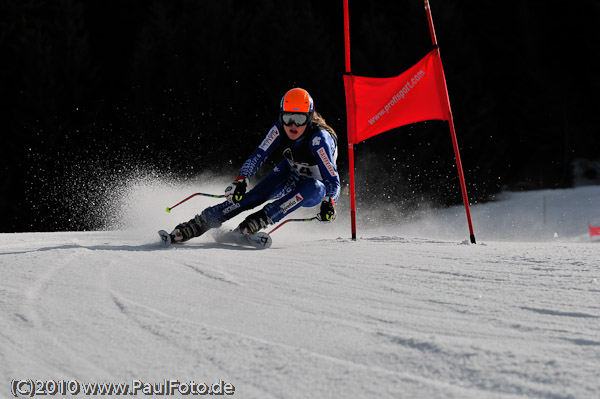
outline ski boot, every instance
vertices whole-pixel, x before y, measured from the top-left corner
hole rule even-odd
[[[240,223],[237,229],[244,235],[248,235],[255,234],[264,228],[273,223],[269,217],[268,217],[263,209],[257,212],[248,216],[244,221]]]
[[[197,215],[194,219],[178,224],[170,234],[163,230],[159,231],[159,236],[167,248],[171,243],[182,243],[191,239],[192,238],[200,236],[210,229],[210,228],[203,215]]]

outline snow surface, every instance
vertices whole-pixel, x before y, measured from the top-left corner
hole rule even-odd
[[[198,197],[166,214],[163,210],[200,188],[138,181],[123,191],[111,212],[120,214],[105,231],[0,234],[0,397],[10,397],[11,379],[75,379],[81,382],[161,382],[166,379],[212,383],[221,379],[234,385],[236,398],[600,398],[600,242],[589,237],[587,223],[600,224],[600,187],[505,194],[495,202],[471,206],[478,245],[469,244],[464,208],[424,209],[413,218],[395,226],[393,216],[376,226],[376,210],[359,208],[359,240],[352,242],[343,202],[336,223],[289,223],[273,234],[273,248],[263,251],[215,243],[213,233],[169,249],[161,248],[155,231],[186,220],[216,200]]]

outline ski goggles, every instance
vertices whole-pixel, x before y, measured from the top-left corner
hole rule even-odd
[[[289,126],[293,124],[299,127],[307,124],[309,120],[309,114],[303,113],[296,113],[282,112],[281,115],[281,120],[284,125]]]

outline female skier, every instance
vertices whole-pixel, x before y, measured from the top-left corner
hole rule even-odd
[[[320,204],[320,209],[317,215],[318,221],[329,222],[335,219],[335,204],[340,194],[340,181],[336,166],[337,152],[337,138],[335,132],[315,110],[312,98],[305,89],[295,88],[288,91],[281,100],[279,119],[271,128],[263,141],[242,166],[238,176],[225,190],[226,202],[207,208],[190,221],[179,224],[170,234],[172,242],[183,242],[203,234],[211,228],[215,228],[244,211],[252,209],[268,201],[275,200],[263,206],[261,210],[246,217],[236,229],[244,235],[253,234],[273,223],[277,222],[300,207],[312,207]],[[249,179],[254,176],[267,158],[273,154],[284,157],[271,172],[251,190],[247,192]]]

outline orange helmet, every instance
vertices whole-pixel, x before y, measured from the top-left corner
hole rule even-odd
[[[314,106],[312,98],[306,90],[299,88],[295,88],[288,91],[283,97],[281,101],[280,108],[280,112],[289,112],[306,113],[311,116],[314,110]]]

